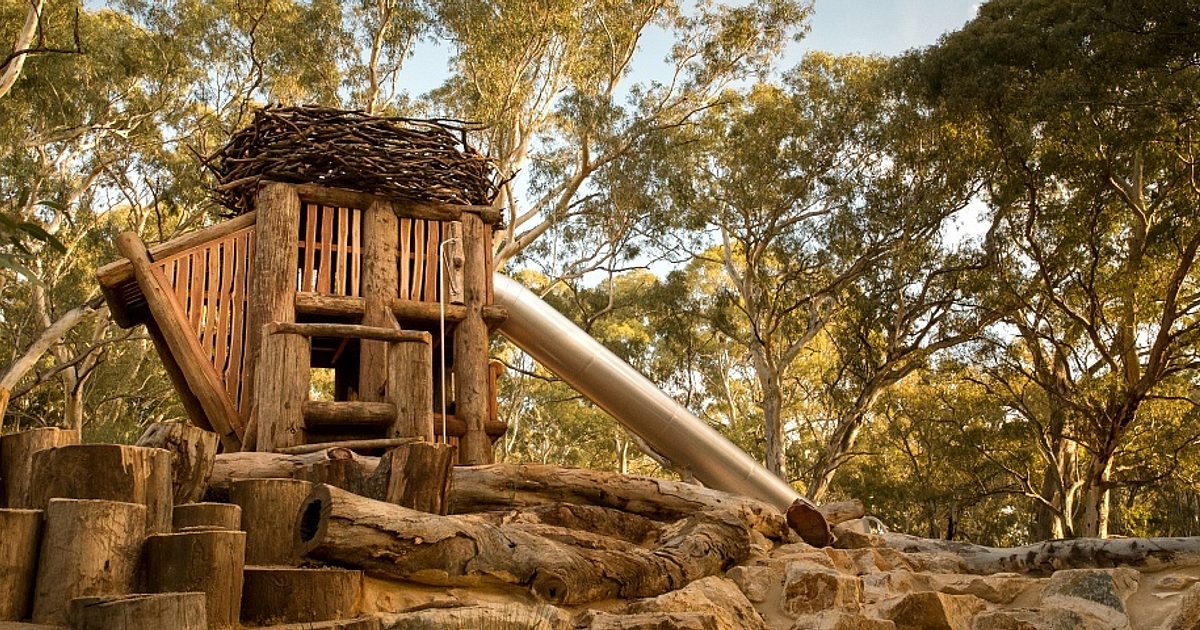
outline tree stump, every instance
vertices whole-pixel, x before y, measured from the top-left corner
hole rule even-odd
[[[258,624],[319,622],[355,617],[358,613],[357,604],[362,586],[362,571],[334,568],[305,568],[246,566],[243,595],[242,622]]]
[[[242,511],[241,525],[246,534],[246,563],[256,565],[297,565],[301,557],[294,551],[292,538],[297,522],[297,515],[313,485],[309,482],[291,479],[246,479],[233,481],[230,488],[230,501],[240,506]]]
[[[0,509],[0,621],[17,621],[27,618],[30,612],[42,526],[42,512],[38,510]]]
[[[203,630],[207,629],[204,593],[196,592],[176,592],[155,594],[139,594],[116,597],[86,597],[73,599],[70,603],[71,626],[73,630],[144,630],[148,629]]]
[[[192,531],[192,532],[152,535],[147,538],[145,550],[146,583],[149,591],[162,593],[175,592],[203,592],[206,598],[207,627],[215,629],[236,628],[239,622],[243,580],[246,534],[240,531]]]
[[[420,511],[442,515],[447,513],[450,476],[456,456],[456,446],[426,442],[418,442],[397,447],[385,453],[375,474],[385,481],[385,501]]]
[[[97,499],[143,504],[147,509],[144,534],[170,533],[173,503],[171,490],[170,453],[162,449],[110,444],[84,444],[57,447],[40,451],[34,455],[31,475],[35,482],[31,494],[36,508],[43,509],[52,498]]]
[[[158,422],[150,425],[137,441],[136,446],[160,448],[168,451],[171,455],[172,488],[175,505],[198,501],[203,495],[211,472],[219,441],[217,434],[187,424]]]
[[[239,505],[228,503],[202,502],[204,503],[189,503],[175,506],[173,510],[173,531],[178,532],[186,528],[204,528],[216,530],[228,530],[237,531],[241,530],[241,509]]]
[[[14,508],[30,508],[34,507],[30,491],[30,477],[33,455],[36,451],[47,448],[80,443],[79,431],[54,428],[39,428],[6,435],[0,436],[0,477],[3,481],[3,490],[0,494],[4,499],[5,505]]]
[[[63,625],[67,622],[68,604],[76,597],[124,595],[135,591],[138,563],[144,534],[147,510],[143,504],[98,500],[50,499],[45,514],[45,527],[40,552],[32,618],[35,622]]]

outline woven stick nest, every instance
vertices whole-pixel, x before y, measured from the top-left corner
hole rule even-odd
[[[251,124],[233,135],[230,141],[204,162],[219,181],[213,190],[216,201],[238,215],[250,211],[260,180],[296,183],[310,183],[365,192],[403,201],[465,205],[490,205],[500,186],[493,163],[468,145],[465,126],[447,121],[373,116],[362,112],[311,106],[293,107],[271,106],[257,111]]]

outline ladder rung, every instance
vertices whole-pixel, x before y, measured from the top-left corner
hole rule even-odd
[[[304,403],[302,410],[306,428],[312,429],[353,425],[389,426],[395,421],[397,414],[395,404],[388,402],[337,401],[310,401]]]

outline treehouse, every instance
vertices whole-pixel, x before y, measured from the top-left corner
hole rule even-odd
[[[225,450],[303,452],[334,443],[361,450],[379,450],[414,438],[457,445],[459,463],[490,463],[493,442],[506,431],[495,415],[495,371],[488,361],[488,335],[506,316],[493,302],[490,244],[501,214],[489,204],[496,192],[489,165],[442,124],[382,119],[351,112],[313,108],[268,108],[258,113],[252,126],[234,137],[210,166],[218,174],[217,198],[239,216],[147,249],[134,233],[121,234],[116,245],[124,257],[96,273],[115,322],[126,328],[144,323],[193,424],[219,433]],[[333,389],[314,387],[314,375]]]

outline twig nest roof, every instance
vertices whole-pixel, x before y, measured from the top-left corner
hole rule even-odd
[[[262,180],[316,184],[359,191],[405,201],[488,206],[497,194],[498,182],[494,164],[466,143],[467,126],[454,121],[372,116],[364,112],[312,106],[289,107],[271,106],[256,111],[252,124],[234,134],[228,143],[205,161],[219,182],[214,188],[215,199],[238,215],[249,211],[259,184]]]

